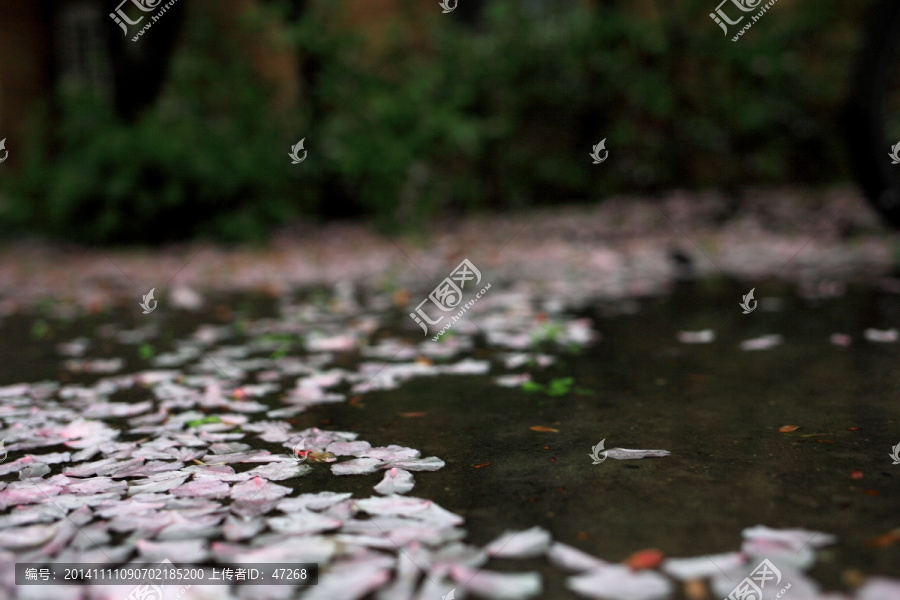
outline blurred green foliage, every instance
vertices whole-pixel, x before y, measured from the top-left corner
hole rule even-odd
[[[273,225],[283,222],[298,210],[295,201],[285,202],[284,193],[289,181],[279,123],[270,119],[267,90],[257,81],[245,61],[220,40],[209,21],[193,19],[180,49],[173,57],[169,79],[157,103],[131,124],[120,120],[108,102],[80,87],[61,88],[53,105],[59,108],[58,116],[45,109],[41,122],[51,124],[37,130],[22,170],[9,183],[5,191],[10,199],[0,216],[7,230],[36,230],[89,242],[154,241],[206,234],[227,241],[262,239]]]
[[[835,116],[845,95],[846,79],[861,23],[862,5],[851,9],[832,0],[812,5],[782,1],[735,43],[709,17],[716,3],[709,0],[645,3],[644,13],[625,2],[597,2],[595,7],[537,14],[516,0],[493,0],[476,29],[467,29],[449,18],[440,20],[426,52],[412,50],[412,41],[398,34],[379,65],[386,74],[374,79],[352,78],[332,64],[327,70],[331,103],[348,109],[333,112],[323,125],[325,138],[336,145],[332,160],[341,173],[365,191],[364,200],[374,213],[403,220],[437,209],[483,207],[506,208],[574,201],[596,201],[609,194],[783,183],[826,184],[846,176]],[[604,137],[611,156],[601,167],[593,165],[588,152]]]
[[[709,17],[716,0],[686,0],[677,3],[600,1],[566,10],[537,10],[518,0],[492,0],[475,27],[443,14],[387,30],[387,43],[374,50],[336,24],[341,1],[313,0],[305,17],[290,25],[272,5],[258,11],[248,22],[257,26],[282,20],[284,42],[295,46],[309,76],[295,111],[275,115],[268,107],[269,91],[253,77],[247,58],[230,49],[201,18],[191,18],[174,60],[169,83],[157,105],[132,124],[121,123],[101,102],[65,92],[58,127],[39,138],[22,172],[5,186],[7,201],[0,217],[10,230],[29,228],[93,241],[148,240],[159,227],[172,237],[207,233],[225,241],[258,238],[293,215],[323,212],[360,211],[386,227],[419,224],[429,217],[476,209],[512,209],[531,205],[600,200],[606,195],[763,184],[827,184],[847,177],[835,117],[843,98],[865,6],[822,0],[816,3],[781,0],[735,43]],[[291,165],[286,152],[302,136],[309,154],[300,167]],[[605,137],[609,160],[592,166],[590,148]]]

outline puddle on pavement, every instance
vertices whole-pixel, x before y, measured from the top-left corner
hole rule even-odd
[[[558,358],[553,366],[506,369],[497,351],[477,335],[475,347],[448,360],[432,359],[435,364],[453,364],[465,357],[492,362],[488,375],[438,375],[412,378],[396,389],[355,394],[346,383],[329,390],[346,394],[350,402],[320,404],[286,419],[297,431],[310,427],[354,432],[374,446],[405,445],[447,462],[438,472],[416,473],[413,496],[430,499],[464,517],[469,543],[484,545],[506,530],[545,527],[556,539],[608,561],[621,561],[636,551],[654,547],[675,558],[729,552],[739,547],[742,529],[760,524],[775,528],[800,528],[837,534],[840,544],[822,551],[811,575],[827,589],[842,589],[841,572],[856,568],[866,573],[900,577],[900,544],[876,548],[865,543],[897,527],[900,470],[887,455],[900,438],[897,416],[900,344],[865,342],[863,330],[900,327],[900,297],[863,286],[851,286],[839,298],[803,299],[784,283],[755,284],[759,308],[745,316],[737,305],[750,286],[722,280],[680,285],[668,296],[618,303],[595,303],[570,316],[591,318],[600,340],[572,350],[547,345],[541,350]],[[6,317],[0,330],[0,385],[48,380],[89,384],[109,374],[67,374],[55,345],[84,335],[94,341],[84,358],[123,357],[122,374],[157,368],[141,356],[140,344],[124,344],[97,336],[97,327],[108,322],[128,331],[156,320],[159,333],[146,341],[155,355],[173,351],[176,343],[207,322],[216,326],[278,318],[278,302],[269,298],[231,296],[220,300],[220,314],[176,312],[146,316],[131,311],[64,320],[32,315]],[[323,468],[295,481],[301,492],[332,491],[367,497],[383,473],[337,478]],[[496,385],[494,377],[527,371],[539,384],[572,377],[572,389],[558,397]],[[667,449],[671,457],[591,464],[590,449],[605,438],[607,447]],[[514,570],[537,570],[544,578],[544,598],[571,597],[562,574],[541,558],[517,561]],[[399,337],[418,344],[423,340],[401,308],[394,308],[369,341]],[[741,351],[739,342],[766,334],[781,334],[784,343],[764,351]],[[714,329],[715,341],[707,344],[679,344],[677,331]],[[338,353],[328,368],[354,369],[359,361],[380,361],[354,352]],[[147,400],[146,390],[132,389],[111,398],[118,402]],[[838,332],[853,336],[849,348],[830,344],[829,335]],[[250,338],[239,336],[211,346],[240,346]],[[284,452],[283,447],[247,440],[253,447]],[[259,400],[280,409],[280,392]],[[500,571],[513,568],[495,559],[487,567]],[[768,311],[772,296],[781,298],[781,310]],[[800,427],[789,434],[778,430],[788,423]],[[285,353],[306,354],[293,345]],[[296,376],[279,380],[290,387]],[[536,425],[558,432],[531,430]]]

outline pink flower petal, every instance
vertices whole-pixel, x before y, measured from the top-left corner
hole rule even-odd
[[[406,470],[395,468],[391,468],[385,472],[384,479],[378,484],[374,488],[376,492],[386,495],[395,494],[403,494],[412,490],[414,486],[414,479],[412,474]]]
[[[179,497],[222,498],[228,497],[231,490],[228,483],[223,482],[210,479],[195,479],[172,490],[172,495]]]
[[[552,540],[550,533],[544,529],[536,526],[527,530],[519,531],[507,531],[490,543],[484,550],[491,556],[501,558],[529,558],[539,556],[547,550]]]

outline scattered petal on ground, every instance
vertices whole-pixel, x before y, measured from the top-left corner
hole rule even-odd
[[[776,346],[782,344],[783,340],[782,336],[777,334],[769,334],[760,337],[742,341],[740,345],[741,350],[748,351],[765,350]]]
[[[830,337],[830,343],[837,346],[846,347],[850,345],[852,341],[852,339],[850,335],[838,333],[833,333]]]
[[[548,558],[553,565],[562,570],[581,572],[591,570],[597,570],[608,566],[611,564],[594,557],[571,546],[558,542],[554,542],[548,549],[546,553]]]
[[[866,580],[864,585],[857,591],[856,600],[892,600],[896,598],[900,598],[900,581],[890,579],[882,577],[871,577]]]
[[[607,457],[619,460],[624,460],[641,459],[651,457],[662,457],[669,456],[671,452],[664,450],[645,450],[635,449],[614,448],[604,451]]]
[[[374,488],[376,492],[386,495],[395,494],[403,494],[412,490],[414,486],[414,479],[412,474],[404,469],[394,468],[390,468],[385,473],[384,479],[378,484]]]
[[[614,565],[609,567],[568,578],[566,584],[569,589],[585,597],[606,600],[653,600],[667,598],[672,592],[671,582],[657,573],[650,571],[642,571],[636,572],[625,566]]]
[[[426,458],[416,458],[396,459],[389,462],[389,466],[411,471],[437,471],[445,466],[445,462],[436,457],[428,457]]]
[[[205,540],[191,540],[164,542],[157,543],[146,540],[138,540],[136,544],[138,550],[142,556],[151,560],[163,560],[170,556],[178,557],[178,560],[189,563],[202,563],[209,555],[206,545]]]
[[[529,373],[514,375],[507,375],[496,377],[493,382],[502,387],[507,387],[516,388],[521,387],[522,384],[531,380],[531,376]]]
[[[334,600],[338,598],[345,600],[358,600],[389,581],[391,576],[391,562],[379,562],[358,560],[345,562],[334,566],[325,573],[320,573],[318,585],[314,586],[303,596],[304,600]]]
[[[255,598],[363,598],[370,594],[377,600],[436,600],[456,587],[456,598],[529,598],[542,593],[538,574],[479,571],[492,558],[516,559],[546,556],[555,567],[579,574],[566,582],[569,588],[588,598],[658,599],[672,593],[672,585],[653,568],[704,591],[706,579],[722,598],[765,556],[778,565],[797,599],[821,597],[817,585],[802,572],[814,564],[819,547],[835,542],[834,536],[801,530],[776,530],[761,526],[745,530],[740,552],[664,560],[660,552],[641,551],[616,565],[551,539],[549,532],[537,526],[517,532],[507,531],[482,549],[464,544],[463,518],[429,500],[402,496],[413,489],[413,472],[437,471],[445,461],[384,438],[376,448],[355,433],[315,428],[295,431],[294,423],[327,422],[312,410],[318,405],[341,402],[380,411],[382,399],[365,393],[399,388],[414,379],[450,375],[518,387],[531,376],[521,373],[490,378],[492,367],[535,370],[555,364],[558,357],[532,352],[536,342],[569,352],[601,339],[590,320],[566,318],[550,301],[537,311],[524,296],[504,298],[499,290],[481,304],[491,316],[481,322],[487,345],[508,349],[482,361],[487,355],[473,342],[476,330],[461,321],[441,344],[377,337],[381,322],[344,289],[327,307],[287,302],[283,312],[301,318],[251,320],[240,333],[251,341],[241,343],[234,324],[201,326],[149,361],[154,370],[109,375],[126,367],[124,360],[85,356],[94,345],[152,343],[161,336],[158,321],[126,331],[110,326],[97,333],[102,343],[83,338],[57,344],[57,351],[70,359],[60,366],[79,373],[69,381],[0,386],[0,439],[10,455],[0,470],[0,564],[29,559],[126,563],[130,561],[317,562],[322,568],[319,586],[300,591],[291,586],[231,589],[194,586],[182,599]],[[352,494],[321,491],[333,475],[371,474],[386,470],[374,490],[384,497],[354,498]],[[871,577],[856,595],[860,600],[894,598],[898,582]],[[203,303],[197,292],[175,288],[168,295],[170,306],[196,309]],[[605,455],[620,460],[670,455],[668,451],[612,448]],[[89,593],[80,587],[60,588],[50,596],[36,587],[25,590],[34,598],[79,598]],[[716,338],[712,330],[678,332],[681,343],[708,343]],[[780,336],[771,335],[742,343],[742,349],[763,349],[781,342]],[[896,330],[867,330],[869,341],[896,341]],[[475,475],[467,467],[490,456],[472,455],[457,463],[470,475],[486,476],[505,465]],[[119,591],[93,586],[96,600],[116,597]],[[338,322],[337,306],[353,307],[353,318]],[[307,461],[296,460],[291,453],[302,440]],[[875,539],[884,547],[896,541],[893,532]],[[8,586],[10,569],[0,569],[0,586]],[[535,415],[534,421],[552,424],[557,416]],[[534,431],[558,433],[552,426],[534,426]],[[357,348],[367,359],[353,367]],[[422,417],[423,411],[400,413],[403,417]],[[329,468],[314,463],[341,458]]]
[[[314,512],[300,511],[290,513],[286,516],[269,518],[267,522],[270,528],[274,531],[281,533],[287,533],[299,535],[304,535],[312,533],[318,533],[339,528],[343,524],[342,521],[324,516]]]
[[[208,479],[200,479],[186,483],[172,490],[172,494],[177,497],[219,498],[224,498],[229,496],[231,490],[228,484],[224,482]]]
[[[750,541],[757,540],[774,542],[799,551],[802,547],[819,548],[837,543],[837,537],[827,533],[798,529],[783,529],[779,530],[760,525],[744,529],[742,533],[744,539]]]
[[[720,554],[690,558],[669,558],[662,565],[661,570],[673,577],[682,581],[688,581],[698,579],[704,579],[715,575],[723,571],[728,572],[742,566],[747,563],[747,557],[737,552]]]
[[[384,461],[373,458],[359,458],[348,461],[336,463],[332,465],[331,470],[334,475],[355,475],[372,473],[376,472],[379,467],[385,464]]]
[[[311,494],[302,494],[296,497],[282,500],[277,505],[278,509],[284,512],[288,512],[305,509],[314,510],[324,510],[334,505],[351,497],[351,493],[320,492]]]
[[[865,339],[871,342],[882,343],[892,343],[898,341],[898,333],[897,329],[880,330],[872,328],[868,328],[864,332]]]
[[[528,558],[538,556],[544,553],[550,545],[552,540],[549,532],[539,527],[533,527],[527,530],[506,532],[486,546],[485,550],[490,556],[500,558]]]
[[[690,344],[701,344],[710,343],[715,340],[715,332],[709,328],[704,330],[696,331],[681,331],[677,333],[677,338],[681,343]]]
[[[290,488],[266,482],[258,476],[245,482],[237,484],[231,489],[230,497],[234,500],[242,501],[261,500],[277,500],[291,492]]]

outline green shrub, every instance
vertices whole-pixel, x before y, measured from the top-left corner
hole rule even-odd
[[[298,210],[296,198],[285,197],[290,184],[288,151],[291,144],[282,133],[285,124],[271,119],[267,91],[255,79],[247,65],[224,49],[217,55],[209,24],[200,19],[190,21],[184,44],[172,59],[170,79],[158,102],[131,123],[121,121],[106,101],[78,87],[60,89],[56,100],[60,111],[54,126],[37,133],[22,171],[8,185],[7,194],[13,199],[0,216],[13,230],[31,229],[90,242],[156,241],[204,234],[226,241],[262,239],[273,226],[286,220]]]
[[[62,95],[60,122],[37,137],[22,173],[3,185],[7,201],[0,215],[6,230],[30,228],[91,241],[143,240],[201,234],[229,240],[258,238],[293,215],[308,214],[338,200],[335,189],[350,199],[331,213],[358,208],[385,227],[416,225],[437,214],[482,208],[501,209],[575,201],[596,201],[610,194],[766,184],[828,184],[846,177],[835,117],[842,100],[865,6],[823,0],[803,3],[781,0],[735,43],[709,17],[717,0],[685,0],[678,3],[605,1],[537,16],[519,0],[492,0],[475,29],[446,14],[388,31],[388,47],[377,54],[336,24],[341,1],[314,0],[305,17],[289,26],[276,8],[261,9],[249,22],[260,26],[275,18],[284,22],[285,39],[315,76],[291,114],[271,115],[267,90],[253,76],[246,62],[196,14],[175,56],[167,88],[157,104],[132,124],[121,123],[102,102],[67,92]],[[302,168],[292,168],[286,151],[302,136],[309,154]],[[603,166],[591,164],[590,148],[604,137],[610,154]]]
[[[330,170],[356,193],[364,207],[387,223],[408,223],[439,210],[481,207],[510,208],[564,201],[593,201],[615,193],[785,183],[828,184],[846,177],[835,117],[843,96],[864,7],[847,8],[833,0],[801,5],[782,0],[737,42],[731,42],[708,16],[716,6],[712,0],[654,4],[657,10],[641,15],[629,9],[629,3],[603,2],[537,17],[518,0],[490,1],[480,27],[471,29],[448,17],[435,19],[427,53],[416,47],[410,36],[396,33],[381,60],[346,49],[316,58],[323,67],[316,102],[322,103],[320,129]],[[602,167],[591,165],[590,146],[604,138],[611,157]]]

